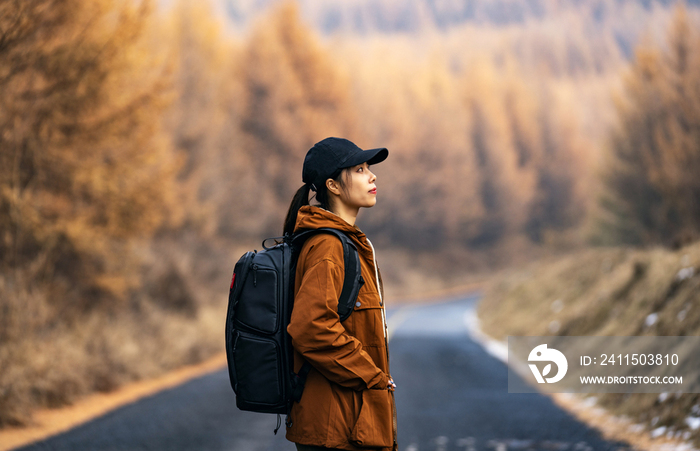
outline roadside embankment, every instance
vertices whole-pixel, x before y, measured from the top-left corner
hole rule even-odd
[[[505,271],[487,288],[479,309],[482,329],[493,337],[502,339],[509,335],[522,336],[546,336],[551,335],[574,336],[690,336],[700,334],[700,242],[675,251],[660,249],[641,250],[620,248],[588,249],[560,258],[532,263],[521,268]],[[603,407],[613,414],[630,418],[630,428],[638,434],[645,429],[652,438],[686,440],[700,446],[700,394],[602,394],[588,400],[588,404]]]

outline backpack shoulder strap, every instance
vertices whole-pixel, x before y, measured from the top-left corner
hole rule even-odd
[[[338,312],[341,322],[345,321],[351,314],[360,289],[365,282],[362,277],[358,251],[355,245],[345,233],[333,228],[320,228],[299,232],[291,237],[292,259],[294,266],[305,241],[312,236],[319,233],[328,233],[337,237],[343,246],[344,264],[345,272],[343,286],[338,304]],[[293,385],[292,402],[299,402],[304,389],[307,376],[312,366],[305,360],[299,373],[293,377]],[[289,423],[289,414],[286,419]]]
[[[336,229],[322,228],[321,230],[327,232],[332,233],[339,238],[343,246],[344,262],[345,271],[343,287],[340,295],[338,307],[338,312],[341,322],[347,319],[353,311],[355,302],[361,286],[364,282],[361,277],[361,269],[357,247],[346,234]]]
[[[361,274],[361,269],[357,247],[347,235],[339,230],[331,228],[320,228],[301,232],[293,237],[294,246],[297,253],[301,250],[301,246],[309,237],[318,233],[327,233],[336,236],[340,241],[343,247],[344,263],[345,272],[343,286],[339,300],[338,307],[338,312],[341,322],[346,320],[352,313],[357,296],[361,287],[364,283]]]

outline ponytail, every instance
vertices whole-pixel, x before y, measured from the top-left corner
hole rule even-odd
[[[300,188],[298,190],[292,200],[284,223],[283,234],[287,234],[291,235],[294,231],[298,212],[301,207],[309,204],[308,199],[311,186],[309,184],[305,184]]]
[[[293,198],[291,203],[284,223],[283,234],[293,234],[296,223],[297,215],[299,210],[302,206],[309,205],[309,195],[312,188],[315,192],[315,198],[318,203],[317,206],[326,210],[332,211],[332,207],[330,198],[327,187],[323,184],[317,187],[310,184],[304,184],[296,193]],[[329,178],[337,182],[342,190],[347,190],[348,173],[346,169],[340,169]],[[345,173],[345,177],[341,176]]]

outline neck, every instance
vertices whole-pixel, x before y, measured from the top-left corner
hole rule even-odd
[[[360,208],[353,208],[348,206],[341,202],[337,202],[333,207],[332,212],[338,216],[352,226],[354,226],[356,221],[357,216]]]

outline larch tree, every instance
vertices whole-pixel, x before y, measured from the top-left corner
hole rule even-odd
[[[172,205],[169,187],[178,163],[161,131],[159,115],[165,104],[167,65],[162,56],[148,46],[145,32],[151,13],[151,4],[147,1],[135,3],[104,0],[88,2],[73,0],[13,0],[0,3],[0,233],[0,265],[31,284],[48,284],[55,293],[73,292],[75,297],[55,296],[82,309],[97,299],[123,296],[128,289],[138,283],[138,268],[132,265],[130,240],[149,235],[168,219]]]
[[[665,50],[658,48],[641,48],[637,50],[631,69],[625,80],[625,93],[617,99],[619,123],[611,135],[604,179],[607,191],[601,198],[600,238],[607,241],[635,244],[662,244],[672,246],[680,245],[700,237],[700,131],[700,42],[697,32],[691,27],[685,8],[681,6],[676,9]]]
[[[240,75],[243,85],[241,127],[243,133],[242,141],[235,143],[234,152],[244,152],[248,161],[243,160],[248,176],[243,186],[252,189],[232,199],[224,215],[226,224],[240,224],[237,232],[257,236],[262,229],[269,233],[278,233],[291,198],[301,184],[301,163],[306,152],[314,143],[328,136],[345,137],[362,145],[358,137],[354,108],[351,101],[349,79],[333,62],[314,34],[302,23],[296,4],[287,1],[256,25],[248,41],[239,64]]]

